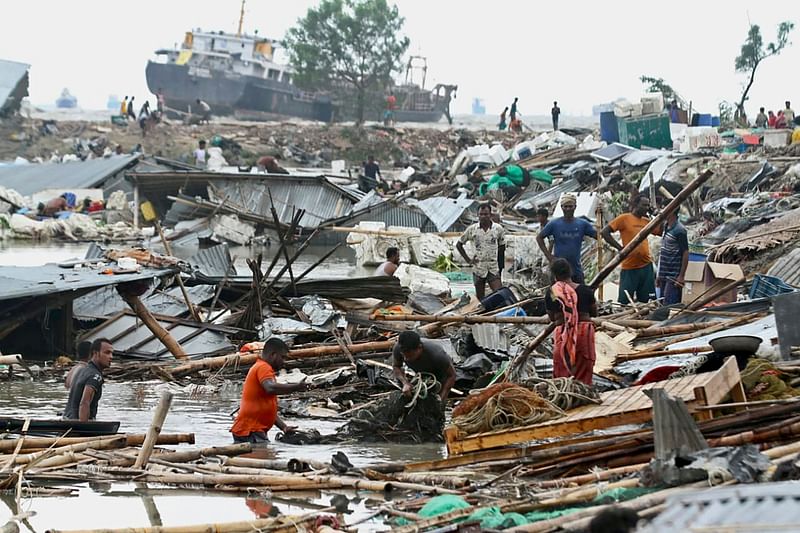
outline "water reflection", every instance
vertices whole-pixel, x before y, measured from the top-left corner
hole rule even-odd
[[[28,522],[30,531],[42,532],[49,528],[77,529],[188,525],[252,519],[269,508],[282,512],[298,514],[342,504],[342,495],[349,500],[348,523],[371,514],[366,500],[358,499],[353,491],[310,491],[273,494],[268,491],[252,494],[166,488],[158,488],[152,484],[104,482],[78,483],[78,497],[34,497],[23,502],[23,509],[37,512]],[[132,433],[146,432],[162,389],[168,386],[176,394],[162,431],[170,433],[194,433],[197,447],[230,444],[231,412],[239,405],[239,387],[228,387],[217,393],[196,394],[193,386],[185,389],[154,381],[139,383],[106,383],[97,418],[121,420],[121,431]],[[273,442],[269,447],[257,450],[252,456],[260,458],[310,459],[327,463],[336,451],[343,451],[356,467],[382,461],[426,460],[442,457],[445,449],[439,444],[413,445],[380,444],[365,446],[358,443],[345,443],[334,445],[296,446],[274,441],[276,430],[269,435]],[[51,379],[46,381],[0,382],[0,414],[15,417],[52,418],[64,408],[68,394],[60,380]],[[286,421],[303,429],[316,429],[324,434],[334,432],[342,422],[318,419],[290,419]],[[14,514],[14,502],[3,498],[6,505],[0,507],[0,526]],[[379,522],[368,521],[358,527],[372,531],[386,529]],[[381,494],[369,494],[370,499],[381,498]]]

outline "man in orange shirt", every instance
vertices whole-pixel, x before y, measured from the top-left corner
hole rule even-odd
[[[266,341],[260,357],[249,371],[244,383],[240,408],[236,419],[230,431],[233,435],[234,442],[268,443],[267,432],[274,425],[287,434],[295,428],[285,424],[278,415],[277,395],[310,390],[311,384],[304,382],[293,384],[280,384],[275,381],[275,375],[284,365],[284,359],[288,352],[288,347],[282,340],[273,337]]]
[[[618,301],[623,304],[629,304],[629,296],[643,303],[656,298],[655,289],[655,272],[647,240],[643,240],[625,259],[621,265],[621,270]],[[636,237],[636,235],[651,221],[647,216],[651,210],[650,199],[643,194],[635,202],[632,212],[621,214],[603,228],[602,235],[606,242],[619,251]],[[612,237],[612,231],[621,233],[622,245]],[[656,228],[652,234],[661,235],[661,228]]]

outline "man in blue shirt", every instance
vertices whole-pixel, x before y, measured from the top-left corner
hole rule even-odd
[[[679,221],[677,211],[673,211],[668,217],[665,226],[661,246],[657,280],[657,285],[660,289],[661,295],[664,299],[664,305],[670,305],[678,303],[682,300],[682,291],[688,260],[689,249],[687,232],[684,226]]]
[[[584,275],[581,264],[580,258],[582,242],[585,236],[596,238],[596,229],[586,219],[574,217],[577,201],[575,196],[570,194],[564,194],[561,200],[561,206],[564,216],[554,219],[547,223],[537,236],[537,242],[543,253],[551,264],[557,258],[564,258],[571,264],[573,274],[571,279],[580,284],[584,283]],[[555,244],[551,253],[545,241],[546,237],[552,237]]]

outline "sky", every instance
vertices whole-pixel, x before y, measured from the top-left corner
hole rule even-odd
[[[796,100],[795,109],[800,106],[800,2],[788,0],[669,1],[559,1],[396,0],[396,4],[405,20],[404,33],[411,39],[410,53],[428,57],[428,87],[438,82],[458,84],[458,96],[451,106],[455,114],[470,113],[472,98],[483,98],[488,113],[497,114],[517,96],[522,115],[546,114],[556,99],[564,115],[590,116],[593,105],[624,97],[637,102],[645,88],[638,79],[644,74],[663,78],[700,112],[715,113],[721,100],[737,101],[746,77],[734,71],[734,61],[747,34],[749,22],[760,25],[765,43],[775,39],[778,22],[789,20],[797,25],[790,39],[796,43],[760,66],[747,108],[749,116],[755,116],[758,106],[779,110],[786,99]],[[27,0],[8,3],[0,20],[0,58],[30,63],[30,100],[36,105],[52,105],[64,87],[68,88],[84,109],[104,109],[109,95],[135,95],[140,104],[148,94],[144,68],[156,49],[175,46],[190,29],[237,31],[241,0],[140,0],[132,3],[115,0]],[[245,31],[278,39],[317,2],[308,0],[248,0],[245,9]]]

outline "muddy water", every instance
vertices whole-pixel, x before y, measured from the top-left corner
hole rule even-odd
[[[204,491],[181,490],[141,484],[97,482],[72,485],[80,488],[78,497],[33,498],[23,505],[37,514],[29,520],[32,530],[38,532],[55,527],[66,529],[112,528],[153,525],[156,517],[165,526],[244,520],[256,517],[256,509],[272,505],[284,513],[306,512],[328,506],[334,492],[293,494],[287,493],[266,500],[248,499],[243,495],[233,495]],[[172,433],[195,433],[196,446],[224,445],[232,442],[228,431],[232,420],[229,415],[239,404],[239,387],[234,385],[217,392],[172,388],[176,395],[162,431]],[[328,461],[334,452],[342,450],[356,467],[384,461],[422,460],[443,457],[444,450],[442,445],[378,445],[340,444],[333,446],[295,446],[275,442],[267,448],[256,452],[256,457],[303,458]],[[121,431],[139,433],[146,431],[161,391],[166,385],[156,382],[139,383],[106,383],[98,412],[98,419],[121,420]],[[0,413],[4,416],[54,418],[63,408],[68,394],[60,380],[0,383]],[[368,513],[369,507],[363,498],[381,498],[379,494],[342,492],[352,500],[347,521],[352,522]],[[287,423],[306,429],[314,428],[323,433],[332,433],[343,422],[323,419],[294,419],[287,416]],[[7,505],[0,507],[0,526],[13,514]],[[363,523],[362,531],[384,529],[379,521]],[[274,442],[274,429],[269,436]]]

